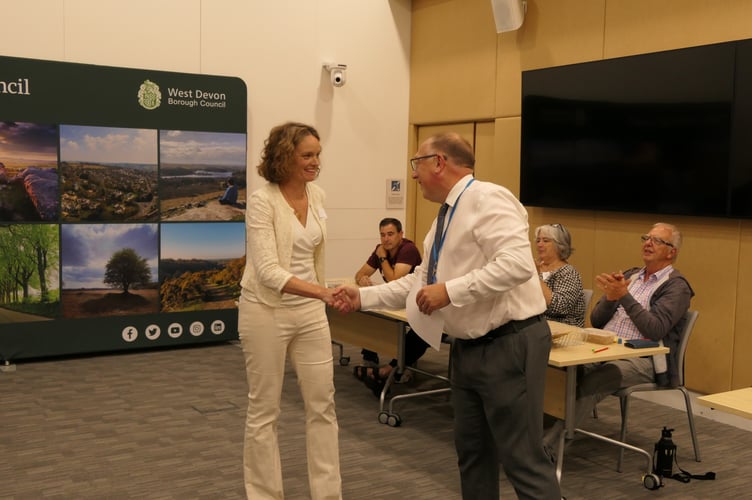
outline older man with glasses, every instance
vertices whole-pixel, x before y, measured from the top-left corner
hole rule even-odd
[[[595,327],[614,332],[623,339],[647,339],[661,342],[671,350],[667,355],[619,360],[585,366],[578,382],[576,417],[578,422],[592,411],[595,404],[606,396],[622,388],[642,383],[655,383],[666,386],[678,386],[680,368],[676,358],[685,316],[694,293],[686,278],[673,267],[681,247],[682,237],[678,228],[672,224],[656,223],[647,234],[641,236],[642,245],[641,250],[644,266],[623,272],[605,273],[596,276],[596,284],[604,293],[591,312],[591,324]],[[552,443],[557,437],[548,432],[545,440],[546,444]]]
[[[557,500],[561,497],[553,463],[545,454],[542,444],[543,405],[547,362],[551,344],[550,328],[542,315],[546,308],[530,246],[527,212],[510,191],[504,187],[474,179],[475,160],[472,145],[456,133],[434,135],[421,143],[415,157],[411,159],[412,177],[418,184],[424,198],[440,205],[438,215],[423,242],[427,265],[422,264],[412,273],[382,285],[358,288],[343,285],[337,292],[339,310],[407,307],[408,314],[437,314],[441,330],[453,338],[451,353],[451,386],[455,441],[463,500],[498,500],[499,494],[500,462],[519,499]]]

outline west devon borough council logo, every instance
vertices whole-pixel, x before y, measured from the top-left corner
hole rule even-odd
[[[158,85],[155,83],[147,79],[140,86],[138,93],[138,103],[144,108],[148,110],[153,110],[160,106],[162,96]]]

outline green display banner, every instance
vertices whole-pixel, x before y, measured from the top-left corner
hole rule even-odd
[[[6,363],[18,359],[223,341],[237,338],[237,299],[245,257],[245,211],[247,130],[247,90],[240,78],[44,61],[0,56],[0,361]]]

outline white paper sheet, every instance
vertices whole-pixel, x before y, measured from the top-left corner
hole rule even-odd
[[[422,280],[415,280],[413,287],[408,295],[406,305],[407,318],[411,328],[427,343],[436,350],[440,350],[442,333],[443,333],[444,321],[441,310],[436,311],[429,315],[424,314],[420,312],[416,303],[416,296],[418,291],[423,285]]]

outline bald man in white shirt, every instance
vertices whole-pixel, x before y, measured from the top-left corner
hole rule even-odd
[[[543,449],[543,399],[545,375],[551,342],[550,330],[542,315],[546,308],[530,245],[526,210],[506,188],[490,183],[475,180],[473,176],[475,160],[471,145],[456,133],[434,135],[421,144],[411,163],[413,174],[426,199],[445,205],[442,228],[435,221],[424,241],[424,255],[429,257],[411,274],[387,284],[359,289],[343,285],[337,292],[339,310],[416,307],[425,315],[440,310],[444,321],[444,332],[455,339],[452,346],[452,401],[455,423],[455,439],[463,498],[467,500],[499,499],[499,461],[519,498],[540,499],[561,499],[554,465]],[[415,304],[406,304],[408,294],[413,287],[417,289]]]

